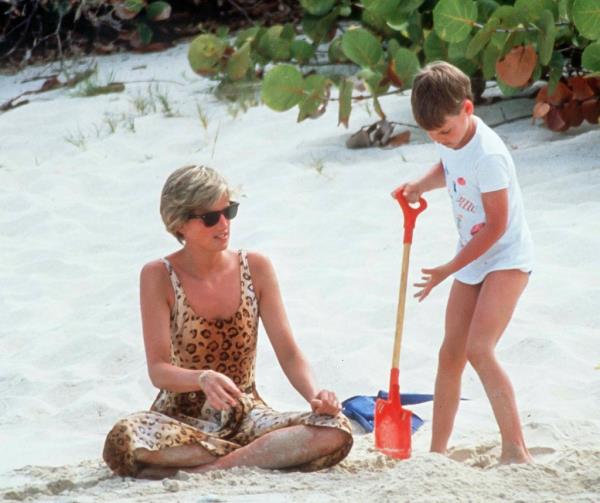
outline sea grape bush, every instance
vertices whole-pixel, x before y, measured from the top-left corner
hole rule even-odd
[[[385,94],[409,88],[416,73],[422,65],[435,60],[446,60],[458,66],[471,77],[477,98],[483,92],[485,81],[495,79],[504,95],[512,95],[540,79],[548,83],[540,92],[534,116],[543,118],[551,129],[561,131],[585,119],[597,124],[600,105],[600,94],[597,76],[600,72],[600,0],[361,0],[299,0],[305,13],[300,23],[270,26],[254,26],[239,32],[234,39],[224,31],[220,34],[202,34],[191,42],[188,55],[191,67],[200,75],[212,77],[224,83],[260,79],[262,100],[273,110],[284,111],[298,106],[298,121],[321,115],[331,99],[330,87],[338,87],[339,123],[348,126],[353,100],[364,99],[366,89],[377,113],[386,117],[378,98]],[[353,71],[339,71],[342,66]]]

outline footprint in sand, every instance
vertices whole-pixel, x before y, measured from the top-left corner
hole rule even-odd
[[[484,469],[492,467],[498,463],[500,452],[500,447],[496,444],[483,444],[474,447],[452,448],[449,450],[448,457],[455,461],[460,462],[472,467]]]

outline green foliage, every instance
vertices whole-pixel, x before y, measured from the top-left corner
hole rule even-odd
[[[380,42],[368,31],[364,29],[354,29],[345,33],[341,43],[344,54],[352,61],[361,67],[368,68],[375,66],[381,59],[383,52]]]
[[[226,44],[223,40],[213,35],[207,34],[203,34],[194,39],[190,45],[188,52],[188,60],[193,70],[203,76],[215,75],[219,70],[221,63],[221,59],[225,52]]]
[[[472,0],[440,0],[433,11],[434,25],[436,31],[440,38],[449,42],[459,42],[465,39],[470,33],[474,25],[477,18],[477,4]]]
[[[572,10],[572,17],[575,24],[581,35],[591,40],[596,40],[600,38],[600,3],[596,0],[575,0]]]
[[[400,47],[392,53],[393,69],[399,80],[398,87],[403,88],[409,88],[412,84],[414,77],[420,68],[419,61],[415,53],[403,47]]]
[[[335,4],[335,0],[300,0],[301,5],[305,11],[314,16],[322,16],[330,12]]]
[[[303,77],[300,71],[296,68],[290,65],[279,65],[270,70],[265,76],[263,81],[261,97],[265,104],[274,110],[279,111],[285,111],[290,109],[296,105],[302,100],[303,94]]]
[[[547,80],[550,94],[569,75],[600,71],[600,2],[596,0],[301,0],[304,16],[298,25],[255,26],[242,31],[232,40],[226,36],[200,35],[190,45],[189,58],[192,68],[198,73],[218,79],[224,85],[239,81],[253,81],[264,75],[261,93],[263,101],[274,110],[283,111],[298,106],[298,121],[319,116],[332,99],[339,101],[338,122],[348,127],[353,100],[370,98],[376,114],[385,117],[379,98],[386,93],[397,93],[409,88],[421,65],[437,60],[448,60],[476,79],[496,80],[504,95],[512,96],[539,79]],[[331,98],[329,89],[337,86],[338,92]],[[348,67],[346,71],[339,69],[340,64]]]
[[[151,24],[169,19],[171,14],[171,5],[167,2],[162,0],[147,2],[144,0],[118,0],[114,2],[114,12],[117,17],[123,20],[133,20],[136,24],[136,36],[132,40],[132,45],[147,45],[151,43],[154,35]]]
[[[582,55],[582,64],[587,68],[595,72],[600,72],[600,42],[597,41],[587,46]]]

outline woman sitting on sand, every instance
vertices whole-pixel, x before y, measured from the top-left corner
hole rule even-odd
[[[140,291],[143,331],[149,376],[152,382],[160,391],[149,412],[138,412],[118,421],[106,438],[103,456],[109,467],[119,475],[156,478],[170,475],[179,469],[194,472],[238,466],[253,466],[272,469],[291,468],[307,471],[329,467],[341,461],[352,448],[350,423],[341,412],[335,393],[317,389],[307,361],[295,342],[286,316],[274,270],[269,260],[258,253],[228,250],[230,223],[237,213],[238,203],[231,201],[229,189],[224,179],[212,169],[200,166],[188,166],[177,170],[169,176],[162,191],[160,211],[167,230],[183,244],[182,248],[165,258],[148,263],[142,268]],[[254,380],[258,322],[260,317],[282,368],[291,383],[310,404],[312,412],[278,412],[267,406],[257,393]]]

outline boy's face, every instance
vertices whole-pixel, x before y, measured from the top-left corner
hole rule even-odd
[[[446,116],[444,123],[441,127],[433,130],[427,130],[428,136],[434,141],[452,149],[460,149],[471,139],[475,131],[475,123],[473,120],[473,103],[469,100],[465,100],[459,114]]]

